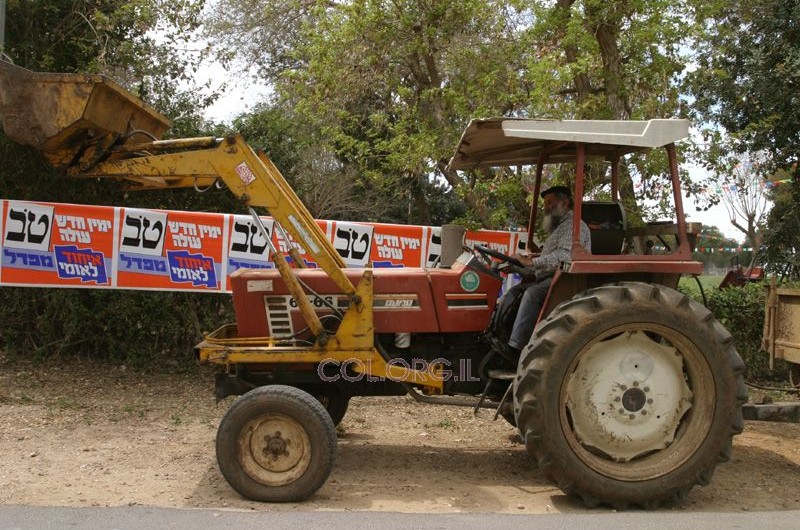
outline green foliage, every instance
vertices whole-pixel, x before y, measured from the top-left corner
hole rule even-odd
[[[123,195],[119,187],[112,184],[105,187],[89,180],[69,179],[62,177],[51,168],[35,149],[17,144],[8,139],[0,128],[0,158],[3,164],[3,177],[0,181],[0,197],[11,199],[70,202],[106,205],[120,201]]]
[[[773,371],[769,370],[769,355],[761,349],[764,322],[765,300],[766,293],[763,284],[751,283],[740,288],[734,287],[718,290],[722,276],[701,276],[700,281],[705,294],[708,307],[724,327],[733,335],[736,347],[746,365],[745,378],[751,381],[771,381],[784,383],[788,380],[788,367],[784,361],[776,359]],[[704,302],[695,279],[683,277],[677,289],[702,303]]]
[[[12,58],[16,64],[35,70],[48,71],[81,72],[100,54],[102,45],[102,36],[94,31],[91,20],[96,14],[105,18],[104,13],[111,11],[116,2],[112,0],[101,0],[86,2],[55,2],[44,0],[7,0],[6,5],[6,42],[4,52]],[[131,29],[121,25],[113,31],[124,39]]]
[[[314,217],[321,219],[385,221],[408,222],[408,218],[392,219],[390,211],[397,203],[383,195],[383,190],[357,175],[353,166],[342,164],[325,142],[318,142],[307,126],[304,118],[287,105],[277,102],[258,106],[254,111],[238,117],[233,121],[233,129],[241,134],[253,148],[263,150],[276,165]]]
[[[423,224],[448,222],[465,211],[461,200],[479,204],[457,175],[441,173],[466,119],[474,115],[502,114],[519,104],[508,104],[509,98],[519,98],[514,62],[507,50],[516,45],[507,26],[504,1],[436,2],[367,0],[336,3],[235,0],[217,8],[206,21],[213,39],[238,52],[240,59],[256,66],[275,83],[277,95],[272,105],[298,125],[291,127],[296,166],[281,166],[312,211],[335,211],[339,218],[369,220]],[[332,210],[328,199],[344,188],[353,199],[349,203],[337,197],[338,206]],[[370,212],[360,211],[352,206],[370,204]],[[319,189],[324,182],[331,182],[330,189]]]
[[[718,288],[723,278],[723,275],[714,275],[704,274],[698,277],[688,276],[683,276],[680,280],[678,287],[678,291],[688,295],[699,302],[703,303],[703,293],[707,295]]]
[[[0,329],[0,341],[8,355],[35,359],[72,356],[110,360],[143,367],[154,366],[168,358],[192,362],[192,347],[204,333],[211,331],[232,317],[229,296],[172,292],[158,293],[131,291],[21,288],[3,287],[0,292],[4,325]]]
[[[760,350],[764,323],[765,297],[765,290],[761,284],[752,283],[740,288],[729,288],[707,292],[709,308],[720,322],[734,337],[737,350],[744,360],[746,367],[746,379],[762,381],[766,380],[781,381],[787,381],[788,373],[784,363],[776,363],[775,371],[769,372],[769,355]]]
[[[539,0],[532,2],[531,13],[533,20],[523,36],[529,49],[538,51],[528,55],[524,74],[535,96],[528,101],[531,115],[560,119],[568,117],[576,119],[644,119],[675,116],[678,110],[678,95],[676,77],[685,67],[684,47],[694,24],[694,18],[687,16],[690,2],[659,0],[564,0],[557,2]]]
[[[796,163],[791,172],[784,175],[791,175],[791,180],[788,185],[780,185],[773,189],[772,196],[774,205],[768,216],[768,227],[764,239],[764,261],[768,271],[786,280],[800,280],[800,207],[800,178],[799,180]]]
[[[771,154],[774,166],[781,167],[797,158],[800,146],[800,109],[792,97],[786,97],[797,92],[800,60],[800,3],[796,0],[736,0],[728,2],[712,2],[700,6],[700,15],[707,18],[704,34],[699,35],[705,45],[697,47],[697,67],[687,78],[686,87],[695,99],[693,106],[697,119],[710,125],[708,141],[715,142],[714,129],[721,126],[725,132],[723,150],[731,149],[739,153],[765,151]]]
[[[527,49],[537,51],[528,55],[524,77],[533,94],[526,107],[528,115],[556,119],[611,119],[620,120],[681,117],[683,113],[679,99],[677,78],[686,66],[686,46],[697,20],[688,15],[692,1],[642,0],[560,0],[556,2],[541,0],[532,3],[533,22],[524,34]],[[672,216],[673,210],[666,155],[655,150],[646,157],[632,156],[632,165],[620,173],[620,194],[633,221]]]
[[[791,185],[775,188],[769,197],[775,202],[763,231],[764,261],[769,272],[790,278],[799,277],[800,221],[796,213],[800,194],[797,190],[796,163],[800,149],[800,109],[791,95],[797,93],[800,59],[800,3],[796,0],[759,0],[753,1],[714,2],[704,6],[702,13],[710,20],[701,36],[708,44],[697,50],[698,68],[687,77],[686,87],[695,99],[693,109],[695,117],[707,125],[704,135],[707,144],[700,157],[708,167],[715,169],[724,178],[729,178],[730,168],[736,165],[740,153],[763,153],[767,157],[758,176],[762,179],[772,173],[795,179]],[[754,240],[760,219],[755,219],[747,227],[748,239]]]
[[[403,216],[407,222],[430,224],[432,215],[427,195],[433,188],[426,186],[437,173],[456,188],[463,184],[455,175],[441,172],[467,118],[475,114],[503,114],[503,104],[516,93],[506,81],[514,79],[512,54],[502,53],[514,44],[508,39],[499,2],[474,1],[466,2],[445,1],[432,3],[408,1],[390,3],[378,0],[363,0],[316,11],[314,24],[303,28],[306,34],[293,53],[303,68],[284,71],[276,82],[281,98],[295,102],[297,110],[331,147],[343,164],[354,166],[367,187],[395,193],[389,201],[407,206],[411,212]],[[465,188],[464,195],[471,195],[473,190]]]

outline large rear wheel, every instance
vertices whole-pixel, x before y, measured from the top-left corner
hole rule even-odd
[[[336,447],[336,431],[330,416],[321,403],[305,391],[290,386],[270,385],[253,389],[235,401],[222,419],[217,433],[216,446],[217,459],[222,474],[233,488],[245,497],[254,500],[272,502],[296,502],[308,498],[322,486],[330,474],[334,463]]]
[[[744,366],[733,345],[733,339],[706,308],[674,290],[662,286],[639,283],[624,283],[592,289],[557,307],[538,327],[522,354],[514,390],[515,416],[528,451],[535,457],[543,474],[568,494],[581,497],[588,506],[605,503],[620,509],[636,504],[650,509],[664,502],[682,499],[695,484],[708,484],[716,464],[729,459],[733,436],[742,430],[743,422],[740,408],[747,396],[742,376]]]

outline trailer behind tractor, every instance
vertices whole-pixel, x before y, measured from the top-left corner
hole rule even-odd
[[[237,323],[215,330],[196,347],[199,361],[219,366],[217,396],[239,395],[220,423],[216,441],[219,469],[234,489],[248,498],[269,501],[296,501],[310,497],[326,480],[336,459],[336,423],[344,417],[351,396],[407,394],[419,402],[490,408],[516,425],[538,468],[564,491],[591,504],[652,507],[684,497],[694,485],[708,483],[717,463],[729,459],[733,436],[742,430],[743,366],[730,335],[707,309],[675,290],[681,275],[700,275],[703,266],[690,258],[696,227],[685,223],[674,143],[688,135],[686,120],[560,122],[501,118],[471,121],[457,147],[449,168],[459,170],[535,164],[534,198],[539,196],[546,164],[572,164],[576,215],[592,226],[592,253],[581,246],[576,222],[571,259],[557,270],[531,341],[518,358],[510,358],[491,322],[502,282],[497,264],[513,258],[479,246],[469,247],[452,262],[437,268],[349,269],[274,165],[264,154],[251,149],[240,136],[161,140],[170,122],[105,77],[34,73],[0,61],[0,111],[7,136],[35,147],[55,166],[70,176],[125,179],[138,188],[205,187],[220,180],[248,206],[258,226],[262,226],[253,207],[265,207],[276,222],[313,256],[320,269],[304,269],[302,260],[271,249],[278,270],[236,272],[232,278]],[[620,168],[629,154],[662,148],[667,158],[676,219],[630,227],[620,199]],[[608,200],[587,200],[586,166],[605,163]],[[531,208],[527,247],[535,251],[536,199]]]

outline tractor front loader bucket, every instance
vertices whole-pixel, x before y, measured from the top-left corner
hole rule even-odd
[[[73,74],[37,73],[0,60],[0,119],[6,135],[14,141],[37,148],[54,167],[64,170],[80,170],[93,164],[106,155],[112,145],[125,142],[129,138],[137,142],[159,140],[171,124],[169,120],[149,107],[106,76]]]

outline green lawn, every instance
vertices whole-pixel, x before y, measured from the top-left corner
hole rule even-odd
[[[699,277],[699,279],[706,294],[717,289],[724,276],[720,275],[703,275]],[[699,297],[700,293],[697,282],[693,277],[685,276],[680,279],[679,286],[687,291]]]

